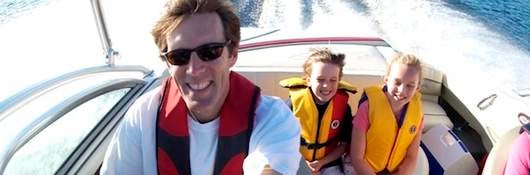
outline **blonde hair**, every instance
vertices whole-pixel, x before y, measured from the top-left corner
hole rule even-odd
[[[344,59],[345,59],[345,55],[341,53],[334,53],[328,48],[313,48],[310,55],[306,60],[303,65],[304,74],[303,77],[304,79],[308,79],[310,76],[312,69],[312,64],[317,62],[330,63],[336,65],[340,68],[339,74],[339,78],[342,78],[343,73],[342,71],[345,64]]]
[[[392,65],[397,64],[405,64],[414,68],[418,71],[419,78],[418,87],[421,87],[423,80],[422,68],[420,59],[414,55],[412,54],[404,53],[400,52],[396,52],[393,56],[393,57],[390,63],[387,67],[386,72],[384,78],[387,78],[390,72]]]
[[[235,13],[232,4],[229,0],[169,0],[165,6],[163,15],[154,26],[152,32],[155,42],[159,49],[160,54],[167,51],[167,46],[166,39],[169,34],[178,27],[179,24],[187,17],[194,14],[203,13],[214,12],[218,14],[222,22],[224,35],[227,41],[230,40],[228,48],[231,55],[238,48],[240,40],[240,25],[239,18]],[[165,62],[165,57],[161,57]]]

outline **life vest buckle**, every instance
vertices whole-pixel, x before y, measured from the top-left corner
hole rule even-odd
[[[322,148],[326,146],[328,146],[326,145],[330,142],[321,143],[323,144],[317,143],[308,143],[304,140],[306,139],[301,138],[301,146],[304,146],[308,148],[306,149],[310,149],[313,150]]]

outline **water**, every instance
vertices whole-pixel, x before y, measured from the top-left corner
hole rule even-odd
[[[480,1],[474,0],[446,0],[446,6],[461,11],[463,11],[472,16],[477,20],[487,25],[489,29],[503,34],[516,44],[530,52],[530,1],[526,0],[484,0]]]
[[[373,36],[373,32],[387,41],[396,49],[417,54],[424,60],[445,72],[453,78],[449,83],[458,84],[468,84],[469,79],[477,79],[478,86],[493,87],[502,87],[506,89],[522,89],[530,87],[530,74],[526,72],[530,64],[530,2],[526,0],[505,1],[499,0],[450,0],[442,1],[426,0],[422,1],[412,0],[389,1],[385,0],[363,0],[359,1],[341,0],[306,0],[285,2],[280,0],[274,1],[255,1],[233,0],[239,10],[239,15],[243,17],[243,26],[262,28],[272,28],[312,30],[322,33],[342,33],[355,36]],[[263,9],[256,13],[247,15],[250,8]],[[470,92],[474,90],[467,89],[462,91]]]
[[[89,0],[0,0],[0,45],[0,77],[4,83],[0,87],[0,101],[31,85],[84,67],[102,65],[103,53]]]
[[[3,0],[1,1],[0,2],[0,24],[10,22],[8,21],[16,19],[16,17],[24,14],[36,7],[45,4],[49,2],[49,0]]]
[[[429,0],[402,0],[398,1],[378,0],[363,0],[359,1],[345,0],[288,0],[232,0],[238,10],[243,27],[258,29],[280,29],[284,31],[293,31],[304,30],[309,33],[315,34],[359,36],[375,36],[384,38],[396,49],[417,54],[426,61],[454,77],[450,83],[464,82],[468,79],[483,79],[482,84],[489,86],[507,86],[511,89],[530,88],[530,73],[526,72],[530,64],[530,2],[526,0],[445,0],[441,1]],[[21,37],[12,37],[5,42],[5,36],[14,35],[26,36],[17,32],[20,30],[10,26],[23,26],[18,28],[22,29],[31,24],[19,25],[33,16],[42,16],[40,9],[48,8],[59,15],[46,18],[58,18],[73,11],[61,12],[62,9],[70,9],[74,6],[89,6],[88,1],[42,0],[1,0],[0,8],[0,46],[8,48],[0,53],[2,76],[3,80],[14,69],[26,66],[24,61],[12,61],[25,59],[17,54],[28,51],[9,48],[13,44],[4,44]],[[81,47],[95,47],[90,50],[94,57],[101,60],[101,51],[93,22],[85,22],[93,19],[91,12],[87,12],[82,19],[65,19],[72,21],[86,21],[77,23],[85,31],[95,31],[85,38],[88,42]],[[12,87],[9,92],[15,91],[30,84],[28,77],[23,77],[29,81],[22,85]],[[3,88],[0,100],[7,96],[7,90]],[[35,53],[34,58],[46,58],[54,56],[40,56]],[[50,45],[41,41],[40,47]],[[52,31],[50,35],[63,35]],[[4,70],[5,67],[11,68],[9,72]],[[64,55],[50,52],[50,55]],[[21,43],[17,48],[24,48]],[[12,82],[20,80],[11,78]],[[87,48],[81,51],[88,53]],[[33,21],[41,21],[43,17]],[[45,66],[51,63],[43,62]],[[33,48],[39,47],[34,44]],[[44,40],[54,40],[46,38]]]
[[[528,2],[522,2],[518,5],[513,5],[509,7],[518,6],[518,8],[503,8],[502,3],[493,0],[459,1],[427,1],[404,0],[400,1],[363,1],[362,3],[378,27],[382,32],[382,36],[397,49],[415,53],[447,74],[449,87],[464,98],[472,99],[473,106],[479,100],[493,93],[495,88],[507,90],[530,88],[530,74],[526,71],[530,65],[530,49],[529,40],[530,28],[527,23],[530,18]],[[527,22],[518,22],[517,19],[523,19]],[[490,94],[479,94],[483,91]],[[512,4],[518,1],[511,1]]]

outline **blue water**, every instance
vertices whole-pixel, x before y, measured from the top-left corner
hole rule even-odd
[[[247,0],[231,0],[236,7],[243,27],[286,29],[284,28],[311,29],[321,33],[331,33],[335,32],[356,36],[370,36],[374,33],[387,41],[396,49],[415,53],[447,72],[453,69],[483,71],[479,74],[494,80],[499,84],[513,84],[514,89],[530,88],[530,75],[527,70],[530,65],[530,0],[524,0],[419,0],[402,0],[398,1],[384,0]],[[52,6],[53,2],[63,2],[60,0],[0,0],[0,29],[5,25],[27,15],[32,15],[32,11],[41,7]],[[88,30],[93,28],[92,23],[86,23]]]
[[[487,25],[490,30],[498,32],[508,38],[522,48],[530,52],[530,0],[525,0],[444,0],[445,6],[465,13],[474,17],[478,21]],[[28,13],[37,6],[49,3],[50,0],[2,0],[0,3],[0,24],[7,23],[11,20],[14,20],[18,16]],[[247,27],[258,27],[258,20],[261,10],[254,10],[261,8],[263,1],[231,0],[239,9],[239,15],[241,18],[242,26]],[[311,18],[313,12],[311,9],[312,3],[322,3],[322,0],[302,0],[302,10],[305,18]],[[308,20],[304,20],[303,26],[308,26]]]
[[[478,21],[487,25],[489,29],[500,33],[510,39],[517,45],[530,52],[530,0],[525,0],[444,0],[445,6],[465,13],[474,17]],[[9,22],[19,16],[29,12],[37,6],[49,3],[50,0],[2,0],[0,3],[0,24]],[[258,20],[261,10],[254,10],[261,8],[263,1],[231,0],[237,6],[241,20],[242,26],[247,27],[258,27]],[[314,12],[310,9],[313,3],[322,3],[322,0],[302,0],[302,12],[305,18],[303,26],[308,26],[308,22]]]
[[[48,0],[1,0],[0,3],[0,24],[4,23],[8,23],[11,19],[12,20],[16,19],[16,17],[21,15],[30,11],[36,7],[47,3],[50,1]]]
[[[474,17],[486,25],[491,29],[503,34],[514,42],[528,51],[530,51],[530,0],[446,0],[447,7],[462,11]]]
[[[473,17],[475,21],[484,24],[488,27],[489,30],[497,32],[509,39],[516,45],[530,53],[530,0],[465,0],[446,0],[442,2],[443,7],[459,11]],[[260,27],[258,21],[264,1],[232,0],[239,10],[239,15],[241,18],[242,26],[247,27]],[[308,27],[314,12],[311,8],[314,4],[324,7],[325,1],[319,0],[300,0],[303,19],[300,25],[303,27]],[[357,1],[350,2],[346,2],[347,0],[342,1],[347,4],[358,3]],[[366,7],[361,4],[360,8],[366,10]]]

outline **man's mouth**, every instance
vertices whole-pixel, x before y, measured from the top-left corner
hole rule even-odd
[[[212,82],[213,81],[202,81],[204,82],[192,83],[187,83],[188,86],[191,90],[198,91],[206,89]]]

